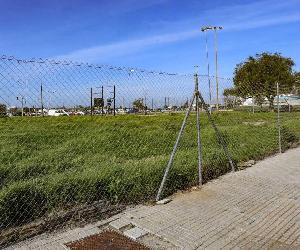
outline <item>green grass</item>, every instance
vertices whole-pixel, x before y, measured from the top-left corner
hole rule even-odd
[[[183,114],[174,115],[142,116],[127,115],[114,117],[71,117],[43,118],[39,117],[23,118],[0,118],[0,229],[29,222],[50,212],[68,208],[78,204],[91,202],[104,199],[112,202],[133,203],[151,199],[155,196],[157,190],[183,118]],[[260,159],[277,151],[276,113],[221,112],[213,116],[227,142],[235,162],[244,161],[251,159]],[[175,159],[174,165],[169,175],[164,195],[195,184],[197,180],[197,149],[194,113],[188,122],[187,128]],[[230,170],[226,158],[206,117],[202,113],[201,120],[204,165],[203,174],[204,181],[212,179],[225,173]],[[298,141],[300,137],[300,113],[282,113],[283,133],[283,148],[289,147],[290,143]]]

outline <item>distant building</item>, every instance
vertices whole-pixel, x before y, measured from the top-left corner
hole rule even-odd
[[[291,94],[281,94],[283,95],[279,95],[279,104],[281,105],[285,105],[296,106],[300,105],[300,96],[295,95]],[[252,97],[248,97],[250,98],[246,98],[242,103],[242,106],[251,106],[256,105],[255,103],[255,99],[254,97],[254,102],[253,104],[253,99]],[[265,98],[263,104],[261,105],[265,106],[269,105],[269,102],[267,98]],[[278,97],[276,95],[274,99],[274,104],[276,104],[277,100]]]
[[[279,95],[279,101],[281,105],[287,105],[296,106],[300,105],[300,96],[295,95],[291,94],[287,94],[289,95]],[[275,100],[277,98],[276,96]]]
[[[247,100],[246,98],[244,102],[243,100],[242,106],[253,106],[254,102],[253,104],[253,98],[247,98]]]

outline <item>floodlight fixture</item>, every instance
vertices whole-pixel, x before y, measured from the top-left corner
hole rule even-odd
[[[222,30],[224,28],[221,26],[216,26],[212,27],[214,30]]]
[[[214,27],[212,26],[203,26],[201,29],[202,33],[203,32],[214,29]]]

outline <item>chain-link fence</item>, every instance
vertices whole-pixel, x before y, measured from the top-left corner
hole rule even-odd
[[[278,152],[280,147],[282,151],[296,144],[300,137],[300,126],[299,97],[294,90],[276,83],[270,87],[270,99],[259,95],[251,96],[251,89],[260,86],[250,86],[248,91],[236,89],[231,79],[202,76],[171,74],[138,69],[45,60],[21,60],[3,56],[0,60],[0,151],[0,245],[4,245],[47,231],[75,224],[85,224],[90,221],[103,219],[123,209],[126,205],[155,200],[161,181],[187,110],[191,111],[169,171],[162,192],[162,197],[198,184],[199,180],[198,164],[199,140],[201,144],[201,167],[202,183],[217,177],[233,169],[224,148],[224,142],[236,170],[253,164],[253,160],[257,160]],[[196,77],[199,81],[199,89],[202,100],[192,103]],[[197,140],[197,107],[199,107],[200,135]],[[215,124],[220,134],[216,133],[213,124]]]

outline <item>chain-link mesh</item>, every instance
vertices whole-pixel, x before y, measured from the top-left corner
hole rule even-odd
[[[0,101],[1,105],[0,134],[1,139],[0,184],[0,246],[40,233],[73,224],[85,224],[93,220],[99,220],[123,209],[125,205],[154,200],[160,184],[182,122],[193,95],[195,84],[194,75],[182,75],[148,71],[139,69],[43,60],[20,60],[3,56],[0,60]],[[201,145],[203,162],[202,174],[204,182],[232,170],[220,141],[213,128],[204,109],[208,107],[210,113],[228,147],[231,156],[235,165],[241,168],[253,164],[248,160],[257,160],[279,151],[280,144],[282,151],[296,143],[300,136],[299,98],[293,90],[276,83],[270,86],[272,101],[257,95],[252,102],[251,89],[259,86],[251,86],[249,90],[237,91],[231,79],[199,76],[199,90],[205,101],[199,104],[200,108]],[[188,188],[198,183],[197,156],[197,133],[195,103],[194,103],[164,188],[162,196],[170,195],[177,190]]]

